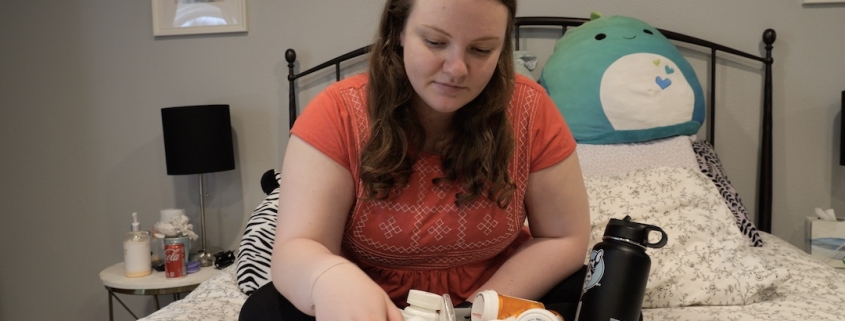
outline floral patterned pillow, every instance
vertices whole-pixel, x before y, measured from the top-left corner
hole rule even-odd
[[[758,231],[752,220],[749,219],[747,211],[740,198],[739,194],[731,184],[712,145],[706,141],[696,141],[691,145],[694,151],[700,168],[703,173],[712,180],[735,217],[736,223],[742,233],[754,247],[762,247],[763,243]]]
[[[592,229],[590,247],[601,241],[605,227],[610,218],[623,219],[627,214],[636,222],[658,226],[668,234],[668,244],[660,249],[647,249],[652,262],[643,304],[643,308],[673,307],[703,305],[743,305],[768,300],[776,296],[776,287],[789,277],[786,268],[774,266],[756,254],[736,227],[734,218],[718,191],[709,178],[696,169],[676,167],[659,167],[632,171],[623,175],[594,177],[585,180],[589,196]]]

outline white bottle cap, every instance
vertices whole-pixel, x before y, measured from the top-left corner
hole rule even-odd
[[[517,317],[516,321],[561,321],[563,320],[553,313],[545,309],[535,308],[526,310]]]
[[[427,292],[411,289],[408,294],[407,302],[409,305],[424,309],[435,310],[440,310],[442,306],[443,298],[439,295]]]
[[[486,290],[477,294],[471,309],[471,321],[488,321],[497,320],[499,307],[498,293],[493,290]]]

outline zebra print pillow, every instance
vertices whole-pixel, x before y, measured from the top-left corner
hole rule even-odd
[[[279,194],[279,188],[275,188],[254,211],[248,221],[238,251],[236,276],[239,289],[245,294],[250,295],[256,290],[270,281],[270,264],[276,226]],[[278,182],[280,173],[276,171],[275,177]]]
[[[753,247],[760,247],[764,245],[756,227],[748,217],[748,213],[735,189],[731,184],[712,145],[706,141],[695,141],[692,145],[694,151],[701,170],[707,176],[711,179],[718,189],[734,216],[737,224],[741,232],[750,242]]]

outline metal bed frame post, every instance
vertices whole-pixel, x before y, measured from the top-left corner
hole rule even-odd
[[[776,39],[776,32],[772,29],[766,29],[763,34],[763,41],[765,45],[766,56],[763,61],[765,64],[764,97],[763,107],[762,128],[760,172],[758,208],[757,226],[760,230],[771,233],[772,199],[773,172],[772,157],[772,130],[773,122],[772,117],[773,109],[772,67],[773,61],[772,54],[773,44]]]

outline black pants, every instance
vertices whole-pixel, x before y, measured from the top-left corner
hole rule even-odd
[[[274,288],[272,281],[251,294],[240,311],[239,320],[244,321],[313,321],[316,319],[301,312]],[[543,303],[547,309],[556,311],[562,315],[565,320],[574,320],[577,306],[583,286],[586,270],[586,266],[558,284],[543,297],[539,301]]]

